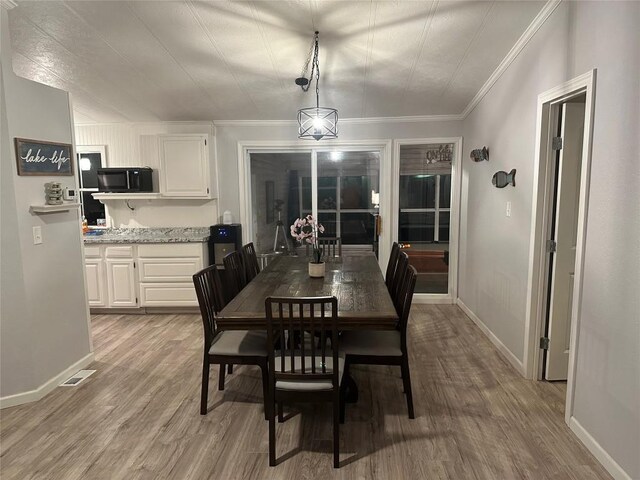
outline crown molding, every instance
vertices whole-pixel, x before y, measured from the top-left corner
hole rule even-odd
[[[0,7],[1,7],[6,10],[10,10],[18,6],[18,4],[13,0],[0,0]]]
[[[524,48],[563,0],[549,0],[541,10],[505,57],[467,106],[461,114],[462,119],[465,119],[480,102]]]
[[[121,126],[125,125],[130,126],[139,126],[141,127],[159,125],[175,125],[188,126],[192,125],[194,126],[199,125],[214,126],[213,121],[206,121],[163,121],[151,122],[149,121],[139,122],[84,122],[74,123],[75,126]]]
[[[369,124],[392,123],[411,123],[430,122],[459,121],[463,119],[462,115],[456,114],[452,115],[435,115],[413,116],[385,117],[351,118],[339,118],[339,124]],[[271,127],[280,126],[297,126],[297,120],[213,120],[214,125],[222,127],[227,126],[255,127],[262,126],[267,126]]]

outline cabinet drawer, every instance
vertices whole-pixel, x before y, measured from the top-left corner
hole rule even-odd
[[[94,245],[92,246],[85,246],[84,249],[84,254],[85,258],[92,258],[99,257],[101,256],[100,251],[100,246],[96,246]]]
[[[122,246],[109,246],[105,248],[105,256],[108,258],[120,257],[133,258],[133,246],[129,245],[124,245]]]
[[[197,297],[193,283],[140,283],[141,306],[198,306]]]
[[[203,250],[203,243],[170,243],[168,244],[142,244],[138,245],[138,257],[174,258],[179,257],[201,257]]]
[[[202,261],[201,257],[186,257],[182,258],[139,258],[139,281],[144,282],[192,282],[192,278],[193,274],[202,269]]]

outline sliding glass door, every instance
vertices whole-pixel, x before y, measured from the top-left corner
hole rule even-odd
[[[416,268],[418,275],[415,293],[452,295],[451,269],[452,235],[453,167],[457,144],[453,143],[438,142],[419,144],[401,144],[398,152],[399,165],[398,192],[398,241],[409,256],[410,264]]]
[[[249,150],[249,166],[251,178],[251,219],[253,240],[259,253],[290,252],[296,249],[289,234],[289,227],[297,217],[314,214],[325,227],[324,236],[341,238],[343,251],[362,250],[377,251],[376,220],[379,210],[380,172],[380,150],[354,149],[345,149],[340,150],[276,151]]]

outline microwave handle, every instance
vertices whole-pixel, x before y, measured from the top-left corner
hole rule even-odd
[[[130,190],[131,187],[130,182],[130,176],[131,172],[130,171],[126,171],[127,189],[128,190]]]

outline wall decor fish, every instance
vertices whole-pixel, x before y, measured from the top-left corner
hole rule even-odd
[[[492,178],[492,184],[498,188],[503,188],[510,184],[515,187],[515,181],[516,169],[513,169],[508,173],[504,171],[499,171],[494,174]]]
[[[471,151],[470,156],[471,159],[476,162],[484,161],[488,161],[489,159],[489,152],[486,146],[481,149],[475,149]]]

